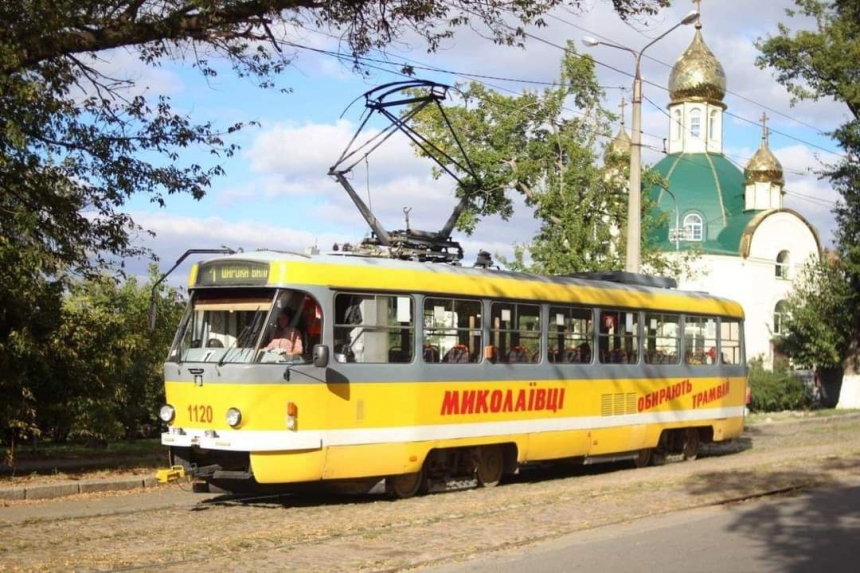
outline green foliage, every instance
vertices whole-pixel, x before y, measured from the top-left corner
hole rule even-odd
[[[777,361],[772,372],[763,368],[763,359],[760,357],[749,360],[749,385],[751,392],[750,410],[754,412],[777,412],[787,410],[809,409],[812,405],[811,397],[803,380],[792,372],[784,361]]]
[[[525,37],[522,28],[508,23],[541,24],[540,16],[562,0],[468,2],[464,0],[349,1],[273,0],[62,0],[58,1],[4,0],[0,5],[0,22],[6,23],[0,47],[0,235],[60,267],[90,273],[95,266],[146,252],[129,239],[139,230],[122,208],[133,195],[142,194],[163,206],[170,194],[189,194],[198,200],[223,170],[216,160],[233,154],[237,147],[224,138],[245,126],[241,122],[220,127],[208,122],[198,122],[173,108],[170,98],[144,95],[149,87],[105,75],[99,61],[103,51],[129,46],[145,65],[156,67],[166,60],[189,58],[205,77],[216,76],[218,70],[205,57],[228,61],[237,75],[254,77],[262,87],[271,87],[290,62],[283,49],[295,50],[289,40],[305,25],[333,29],[355,55],[386,46],[405,33],[416,33],[434,48],[460,25],[483,25],[496,43],[517,44]],[[639,11],[652,12],[667,0],[612,0],[622,17]],[[188,147],[209,153],[214,160],[209,166],[189,161]]]
[[[824,368],[840,367],[849,350],[852,334],[852,325],[849,319],[853,294],[839,263],[826,259],[807,263],[794,285],[793,290],[787,299],[782,324],[785,333],[774,341],[778,349],[792,358],[796,363]]]
[[[538,232],[528,244],[516,246],[514,260],[504,262],[510,269],[548,274],[561,274],[580,271],[616,270],[624,266],[625,241],[621,240],[627,219],[626,167],[600,166],[598,136],[608,135],[612,116],[600,106],[604,93],[596,81],[593,59],[577,56],[573,43],[568,43],[558,84],[541,92],[527,92],[513,96],[503,95],[476,82],[461,87],[462,105],[445,107],[445,111],[468,159],[476,170],[479,181],[471,181],[460,171],[466,182],[457,191],[458,197],[467,197],[469,204],[457,223],[461,231],[470,232],[482,217],[496,214],[507,220],[514,210],[510,192],[520,192],[541,224]],[[452,158],[461,158],[458,145],[445,120],[435,109],[427,107],[415,117],[415,129]],[[643,262],[660,270],[667,266],[652,244],[643,247]],[[643,207],[643,237],[660,219],[651,216],[652,206],[646,197]],[[456,173],[457,165],[439,154],[437,158]],[[646,185],[653,185],[653,176],[645,176]]]
[[[830,97],[846,105],[850,113],[846,122],[830,134],[843,150],[844,158],[836,164],[827,166],[822,174],[829,179],[842,198],[835,208],[837,227],[835,236],[836,250],[849,295],[838,320],[847,322],[851,328],[850,345],[840,358],[849,370],[856,370],[860,364],[860,262],[860,84],[857,80],[860,75],[860,0],[795,0],[797,11],[787,11],[790,17],[798,14],[815,20],[816,30],[793,30],[781,24],[777,35],[758,42],[761,53],[758,63],[761,67],[769,66],[776,71],[778,81],[787,87],[795,98],[816,100],[823,97]]]
[[[13,456],[12,446],[17,441],[39,435],[58,443],[71,439],[97,438],[102,439],[134,438],[149,435],[161,425],[156,416],[158,408],[163,402],[163,362],[184,305],[177,290],[159,285],[159,313],[155,331],[148,330],[148,317],[151,289],[157,277],[157,268],[153,265],[146,285],[131,277],[122,284],[105,275],[72,283],[66,292],[51,292],[44,300],[51,303],[50,326],[30,343],[30,353],[20,352],[4,357],[14,378],[3,378],[5,391],[14,396],[15,384],[27,391],[27,400],[4,402],[4,427],[9,458]],[[15,342],[21,338],[16,332],[9,339]]]
[[[424,38],[433,50],[459,26],[482,27],[496,43],[519,44],[525,36],[522,25],[542,25],[541,16],[562,0],[472,2],[465,0],[386,0],[317,2],[309,0],[59,0],[55,1],[3,0],[0,9],[0,157],[0,266],[0,389],[0,430],[12,457],[16,441],[46,431],[54,436],[133,434],[142,421],[150,419],[160,390],[156,369],[172,333],[176,309],[170,292],[160,316],[163,321],[155,337],[146,336],[144,313],[147,289],[131,281],[119,288],[102,274],[124,258],[147,252],[130,239],[140,231],[123,207],[139,194],[162,206],[176,193],[201,198],[222,170],[217,161],[234,153],[237,147],[226,139],[246,124],[218,126],[174,110],[169,98],[145,95],[150,86],[104,75],[102,61],[111,57],[110,50],[127,47],[146,66],[159,67],[164,61],[187,59],[207,78],[219,73],[206,56],[229,62],[235,74],[256,79],[261,87],[274,87],[277,76],[289,65],[296,31],[307,25],[334,31],[354,56],[385,46],[408,34]],[[611,0],[622,19],[638,13],[653,13],[668,0]],[[192,162],[187,149],[208,152],[213,162],[207,165]]]

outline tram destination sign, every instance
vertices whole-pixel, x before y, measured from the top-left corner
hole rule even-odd
[[[264,263],[245,261],[215,261],[213,262],[201,263],[197,273],[196,286],[254,285],[262,285],[267,284],[269,275],[269,265]]]

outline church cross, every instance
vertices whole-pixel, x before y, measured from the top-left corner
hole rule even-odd
[[[762,132],[762,140],[765,145],[768,143],[769,130],[767,127],[767,122],[769,118],[764,111],[761,116]]]
[[[696,6],[696,10],[699,14],[699,15],[696,22],[696,26],[697,28],[701,28],[701,0],[693,0],[693,4],[697,5]]]
[[[621,122],[622,128],[625,124],[625,110],[627,103],[623,96],[619,105],[621,109]]]

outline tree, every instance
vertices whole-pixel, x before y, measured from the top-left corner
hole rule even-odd
[[[457,195],[468,197],[468,204],[459,221],[459,228],[470,233],[481,217],[497,214],[507,219],[514,211],[510,191],[522,193],[540,223],[539,231],[528,244],[515,247],[515,259],[505,263],[513,269],[549,274],[561,274],[580,271],[616,270],[623,267],[624,246],[618,238],[625,225],[627,213],[626,166],[609,156],[607,166],[600,166],[598,137],[609,134],[611,115],[600,106],[604,94],[596,81],[593,59],[577,55],[573,43],[568,43],[558,84],[541,92],[527,92],[513,96],[506,96],[475,82],[460,88],[463,105],[446,106],[445,110],[480,181],[466,180]],[[451,157],[459,156],[457,144],[440,114],[429,106],[416,117],[415,128]],[[643,258],[652,266],[662,271],[668,265],[653,247],[646,245]],[[647,229],[658,222],[650,216],[651,204],[643,206]],[[449,168],[457,171],[457,165],[439,154],[435,155]]]
[[[852,293],[839,261],[825,258],[807,263],[794,285],[788,299],[782,316],[781,330],[785,332],[777,341],[778,349],[790,356],[800,365],[815,365],[821,368],[839,368],[849,349],[852,331],[851,321],[845,320],[834,320],[835,317],[850,317]]]
[[[162,206],[170,194],[187,193],[199,199],[222,169],[217,163],[209,167],[184,160],[184,148],[201,148],[217,158],[231,155],[237,148],[223,138],[244,125],[240,123],[219,128],[211,123],[198,123],[173,109],[168,98],[147,99],[133,81],[118,81],[100,72],[97,57],[106,50],[132,47],[144,63],[154,66],[173,58],[191,58],[204,75],[217,74],[208,57],[228,60],[238,75],[256,77],[262,86],[271,87],[291,59],[284,51],[297,27],[321,27],[342,36],[347,52],[357,57],[373,48],[383,48],[410,31],[425,39],[432,50],[459,25],[482,26],[495,42],[517,44],[525,37],[522,29],[507,22],[541,25],[541,16],[563,0],[469,2],[465,0],[338,0],[326,2],[303,0],[7,0],[0,3],[0,21],[7,23],[0,39],[0,231],[6,237],[23,237],[14,248],[33,247],[49,270],[66,266],[84,272],[110,259],[138,255],[144,250],[129,239],[136,224],[121,209],[131,195],[143,193]],[[622,18],[640,12],[654,12],[668,0],[612,0]]]
[[[758,60],[760,66],[774,68],[777,79],[798,100],[817,100],[823,97],[830,97],[846,105],[850,114],[849,119],[830,134],[842,149],[844,156],[838,163],[825,166],[822,176],[828,178],[841,197],[834,210],[837,224],[835,242],[842,278],[847,285],[839,285],[839,292],[849,293],[838,320],[847,322],[850,328],[850,344],[842,357],[848,372],[856,371],[860,365],[860,262],[860,84],[857,80],[860,75],[860,0],[795,0],[798,10],[787,12],[790,17],[799,15],[814,18],[817,30],[793,30],[780,23],[777,35],[758,41],[761,54]],[[834,315],[820,316],[822,323],[835,325]]]
[[[134,276],[120,283],[107,274],[74,283],[61,299],[59,324],[50,337],[50,350],[43,358],[46,368],[51,374],[31,383],[37,425],[41,434],[55,441],[64,441],[70,438],[134,438],[145,432],[143,427],[160,425],[155,415],[163,400],[163,363],[184,305],[178,291],[163,284],[158,287],[159,313],[155,331],[149,332],[148,323],[151,288],[158,276],[157,266],[151,265],[149,280],[142,285]]]

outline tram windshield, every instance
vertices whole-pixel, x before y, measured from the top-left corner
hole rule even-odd
[[[263,289],[228,290],[194,290],[168,358],[168,362],[208,362],[231,363],[274,362],[303,362],[310,351],[305,349],[304,339],[307,335],[298,328],[298,321],[303,319],[311,306],[319,308],[313,298],[299,291]],[[271,343],[278,335],[279,330],[293,333],[291,344],[284,340],[275,347]],[[279,324],[279,318],[283,313],[291,318],[288,324]]]

